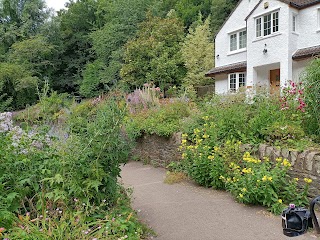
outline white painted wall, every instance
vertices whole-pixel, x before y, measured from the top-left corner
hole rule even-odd
[[[246,50],[242,50],[241,52],[235,53],[230,53],[229,33],[242,29],[246,28],[245,18],[258,2],[260,0],[242,0],[238,6],[229,18],[220,31],[216,36],[215,43],[215,57],[216,55],[215,64],[216,67],[230,64],[239,62],[246,61],[247,57],[246,56]]]
[[[299,82],[300,80],[300,78],[304,71],[306,66],[309,64],[312,59],[307,59],[309,60],[297,61],[293,61],[293,79],[291,79],[295,82]]]
[[[280,73],[281,85],[283,85],[287,80],[292,78],[291,74],[292,62],[289,58],[288,54],[289,50],[289,21],[290,9],[288,5],[277,0],[265,0],[256,9],[247,20],[248,37],[247,60],[247,85],[254,85],[260,81],[265,80],[266,74],[265,72],[260,78],[259,73],[253,69],[265,65],[269,65],[277,63],[280,63]],[[260,16],[276,10],[279,10],[279,31],[268,36],[264,37],[256,38],[255,19]],[[269,7],[265,10],[264,6],[265,1],[269,3]],[[264,54],[263,51],[266,47],[268,53]]]
[[[226,74],[222,74],[224,75],[217,75],[215,79],[215,91],[217,94],[221,94],[229,92],[228,91],[228,75]]]
[[[303,48],[310,47],[318,45],[320,45],[320,29],[318,25],[318,9],[320,9],[320,3],[318,4],[308,8],[303,9],[299,11],[299,33],[298,48]]]
[[[272,69],[280,68],[281,87],[289,80],[298,81],[300,75],[303,71],[310,60],[298,61],[293,61],[292,56],[298,49],[320,45],[320,31],[318,11],[320,8],[320,3],[311,7],[300,10],[289,6],[289,5],[277,0],[263,0],[245,22],[245,18],[257,4],[259,0],[242,0],[238,6],[217,35],[215,41],[215,63],[216,67],[222,66],[243,61],[247,61],[247,86],[254,86],[269,85],[269,74]],[[278,9],[279,11],[279,32],[265,37],[256,39],[255,18]],[[229,34],[235,31],[247,27],[247,50],[235,53],[230,53]],[[216,75],[216,93],[224,93],[228,91],[228,75]],[[293,14],[297,14],[297,32],[292,32],[292,18]],[[267,9],[263,8],[266,2],[270,5]],[[266,47],[267,53],[262,53]]]

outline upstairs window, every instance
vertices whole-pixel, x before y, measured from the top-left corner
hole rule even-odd
[[[229,74],[229,91],[231,92],[235,92],[241,87],[247,86],[246,85],[246,74],[244,73],[231,73],[233,74]]]
[[[259,17],[255,19],[256,29],[256,37],[267,36],[279,31],[279,13],[277,10],[276,12],[270,13]]]
[[[230,47],[230,52],[246,48],[247,42],[247,35],[246,30],[242,30],[244,31],[239,31],[231,34],[229,35]]]
[[[292,16],[292,31],[295,32],[297,31],[297,16],[298,15],[294,14]]]
[[[318,8],[318,29],[320,29],[320,8]]]

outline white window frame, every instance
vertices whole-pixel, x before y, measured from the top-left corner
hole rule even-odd
[[[317,9],[318,25],[317,23],[318,27],[317,25],[318,28],[318,31],[320,31],[320,8]]]
[[[246,72],[234,72],[236,73],[232,73],[228,74],[228,91],[230,92],[234,92],[238,91],[240,87],[246,87],[247,81],[246,76]],[[231,82],[231,80],[235,80],[235,82]],[[242,81],[239,80],[244,80],[244,84]],[[233,84],[232,88],[231,85],[231,84]],[[235,88],[234,86],[235,84]]]
[[[279,32],[279,16],[280,16],[279,12],[281,12],[278,10],[280,9],[276,10],[254,18],[256,38],[262,38],[267,37],[271,35]],[[268,31],[267,33],[265,32]]]
[[[247,44],[247,33],[246,29],[242,29],[235,32],[229,33],[228,38],[229,36],[229,52],[233,53],[234,52],[238,51],[242,51],[246,50]],[[230,44],[232,44],[231,38],[232,40],[232,36],[235,36],[236,44],[236,48],[233,47],[235,46]],[[243,36],[244,34],[245,38],[244,38],[240,38],[241,34]],[[240,42],[241,39],[244,41],[242,42]],[[245,34],[242,33],[246,32],[245,33]],[[242,43],[244,42],[244,44]],[[233,38],[234,40],[234,37]],[[241,43],[243,44],[240,44]]]
[[[292,32],[297,33],[298,31],[298,14],[294,13],[292,15]]]

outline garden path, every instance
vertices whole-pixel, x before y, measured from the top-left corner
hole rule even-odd
[[[190,182],[185,182],[172,185],[168,185],[163,182],[166,174],[166,170],[161,168],[155,168],[148,165],[144,165],[140,162],[128,162],[122,169],[122,181],[126,187],[133,187],[133,208],[138,211],[140,219],[152,228],[157,234],[156,240],[281,240],[292,239],[287,237],[282,234],[281,217],[272,215],[263,208],[259,207],[251,207],[236,203],[232,197],[226,192],[203,188]],[[295,238],[294,239],[298,240],[317,239],[312,232]]]

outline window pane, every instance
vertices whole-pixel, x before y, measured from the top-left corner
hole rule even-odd
[[[296,30],[296,16],[293,15],[292,20],[292,31],[295,32]]]
[[[264,36],[270,35],[271,33],[271,14],[267,14],[269,15],[264,16]]]
[[[239,87],[245,86],[246,85],[246,81],[245,74],[244,73],[240,73],[239,76]]]
[[[246,31],[243,31],[239,33],[239,49],[246,48],[247,40],[246,35]]]
[[[279,28],[279,14],[280,13],[276,12],[274,13],[273,14],[273,32],[278,32]]]
[[[257,18],[259,19],[256,19],[256,37],[260,37],[261,35],[261,18]]]
[[[230,35],[230,51],[238,50],[237,49],[237,34],[234,34]]]
[[[230,84],[229,88],[230,86],[230,91],[235,92],[236,90],[236,74],[230,74]]]

